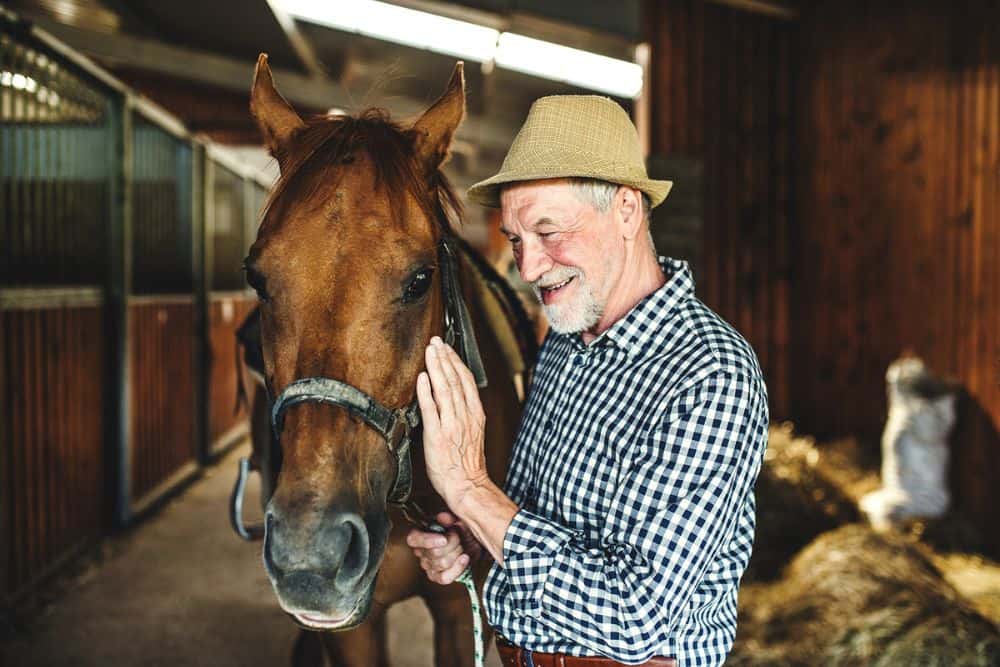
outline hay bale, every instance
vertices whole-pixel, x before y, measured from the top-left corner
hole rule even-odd
[[[756,484],[757,524],[753,554],[742,581],[747,582],[775,580],[794,555],[821,533],[861,519],[855,503],[829,474],[827,461],[828,455],[817,447],[811,438],[795,437],[791,424],[786,423],[771,429],[763,465]]]
[[[727,665],[852,665],[884,666],[918,664],[924,666],[983,667],[1000,665],[1000,629],[980,614],[942,577],[921,548],[900,535],[881,535],[858,523],[824,533],[796,556],[777,583],[745,586],[740,595],[740,618],[737,639]]]

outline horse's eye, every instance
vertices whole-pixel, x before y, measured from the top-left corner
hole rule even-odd
[[[266,302],[270,299],[266,289],[266,278],[258,271],[251,267],[244,267],[246,281],[257,294],[258,298],[263,302]]]
[[[407,303],[411,303],[418,300],[426,294],[431,285],[433,272],[432,268],[428,267],[417,272],[410,280],[405,288],[403,296],[403,301]]]

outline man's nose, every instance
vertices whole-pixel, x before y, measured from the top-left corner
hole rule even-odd
[[[532,283],[553,268],[553,262],[539,242],[527,239],[522,239],[520,252],[516,254],[518,268],[522,279],[527,282]]]

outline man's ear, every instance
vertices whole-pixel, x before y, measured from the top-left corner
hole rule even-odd
[[[445,92],[414,124],[413,128],[417,133],[416,145],[418,156],[421,160],[427,173],[434,171],[447,161],[453,137],[465,114],[465,94],[464,63],[457,62]]]
[[[270,152],[278,161],[280,167],[290,138],[306,125],[291,106],[280,94],[274,85],[266,54],[261,52],[257,62],[251,94],[250,109],[261,131]]]
[[[641,191],[627,186],[620,186],[615,197],[615,205],[623,237],[627,239],[635,239],[642,230],[642,224],[644,220]]]

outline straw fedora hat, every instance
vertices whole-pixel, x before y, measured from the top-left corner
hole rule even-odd
[[[635,188],[648,195],[654,208],[664,200],[672,187],[672,181],[648,179],[636,129],[623,108],[610,98],[592,95],[560,95],[540,98],[534,102],[523,125],[514,140],[497,175],[470,186],[467,194],[472,201],[491,207],[500,207],[500,187],[513,182],[566,177],[594,178]]]

